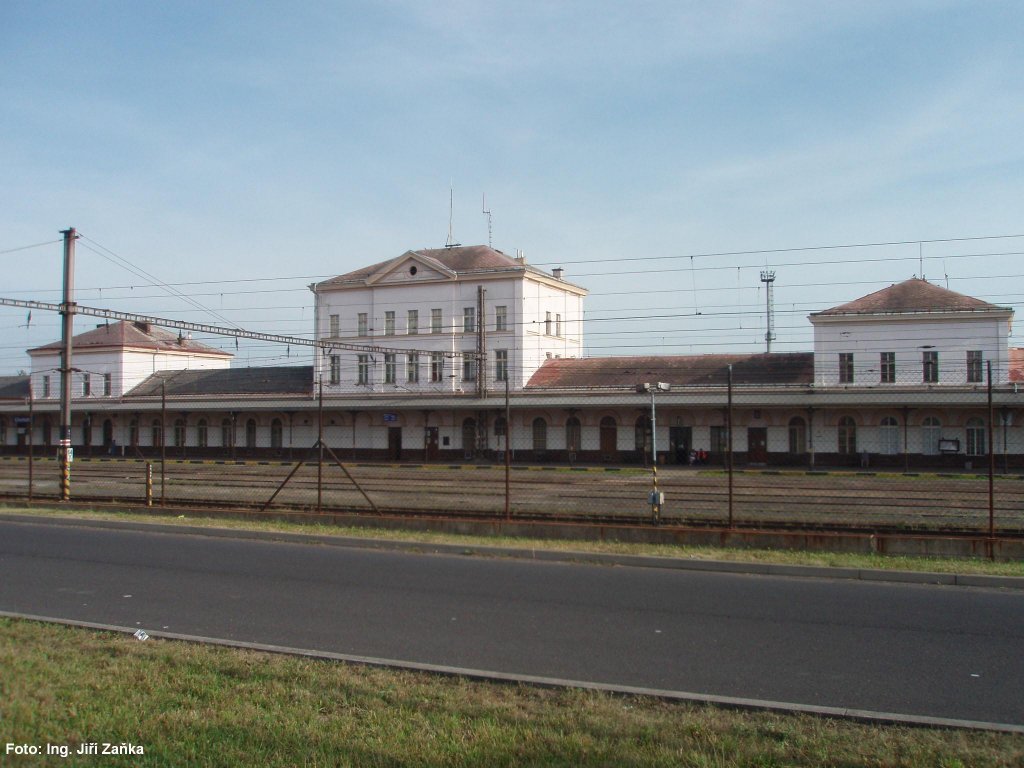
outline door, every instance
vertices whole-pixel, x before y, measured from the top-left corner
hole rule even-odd
[[[603,417],[600,423],[599,439],[601,460],[607,462],[613,462],[617,457],[617,427],[614,418],[610,417]]]
[[[684,465],[689,463],[689,452],[692,441],[691,437],[692,427],[674,426],[669,429],[670,451],[670,460],[672,463]]]
[[[437,460],[439,455],[439,431],[438,427],[427,427],[425,437],[425,461]]]
[[[767,429],[763,427],[750,427],[748,430],[748,463],[759,463],[764,464],[767,460]]]
[[[388,427],[388,460],[397,461],[401,459],[402,439],[402,427]]]

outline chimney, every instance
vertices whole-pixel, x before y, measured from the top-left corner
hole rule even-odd
[[[564,269],[561,267],[552,269],[552,274],[555,279],[562,280],[563,278]]]

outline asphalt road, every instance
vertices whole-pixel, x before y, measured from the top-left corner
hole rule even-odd
[[[0,610],[243,641],[483,670],[823,706],[1024,725],[1024,593],[990,589],[871,583],[488,559],[21,523],[0,522]]]

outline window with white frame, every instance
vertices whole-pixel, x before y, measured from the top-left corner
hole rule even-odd
[[[430,352],[430,381],[434,383],[441,382],[443,378],[444,358],[442,352]]]
[[[508,330],[507,319],[507,306],[503,305],[495,306],[495,331],[504,331]]]
[[[396,315],[395,311],[385,311],[384,334],[388,336],[395,335],[395,323]]]
[[[419,353],[411,352],[407,354],[407,379],[408,383],[419,383]]]
[[[925,350],[922,354],[922,379],[923,383],[937,383],[939,380],[939,368],[938,351],[934,350]]]
[[[331,314],[329,317],[329,335],[332,337],[337,337],[340,333],[340,315],[336,314]]]
[[[880,383],[895,383],[896,379],[896,373],[895,352],[882,352],[880,355]]]
[[[109,397],[112,393],[112,373],[104,373],[103,376],[103,395]]]
[[[837,426],[837,443],[838,453],[842,454],[851,455],[857,453],[857,430],[856,423],[852,417],[848,416],[844,416],[839,419]]]
[[[839,383],[854,383],[854,357],[853,353],[839,353]]]
[[[396,365],[397,355],[394,353],[385,353],[384,358],[384,383],[389,384],[395,384],[397,379],[397,363]]]
[[[477,359],[468,354],[463,356],[463,381],[472,382],[477,380]]]
[[[555,336],[562,337],[562,321],[561,314],[556,313],[555,318]]]
[[[51,395],[51,377],[45,374],[42,378],[42,398],[49,398]]]
[[[797,416],[790,419],[788,426],[789,434],[789,453],[795,455],[805,454],[807,451],[807,429],[805,420],[801,417]]]
[[[495,350],[495,380],[499,382],[503,382],[508,380],[508,350]]]
[[[359,354],[357,357],[357,384],[364,385],[369,384],[369,374],[370,362],[368,354]]]
[[[368,313],[357,313],[357,336],[364,337],[368,335]]]
[[[552,312],[546,312],[545,321],[545,334],[551,336],[553,329]]]
[[[82,395],[87,397],[91,395],[91,378],[89,373],[82,373]]]
[[[982,351],[966,351],[967,377],[967,383],[981,383],[983,380],[983,355]]]
[[[471,333],[476,331],[476,307],[464,307],[463,324],[463,330],[467,333]]]
[[[431,308],[431,334],[439,334],[443,332],[442,308]]]
[[[340,371],[341,369],[339,355],[331,355],[329,359],[329,383],[333,385],[339,384],[341,379]]]
[[[407,311],[407,333],[410,335],[418,335],[418,310],[412,309]]]

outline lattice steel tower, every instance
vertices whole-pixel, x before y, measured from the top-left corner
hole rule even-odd
[[[766,286],[766,331],[765,336],[766,348],[766,352],[771,353],[771,343],[776,337],[774,330],[774,314],[773,285],[775,278],[775,272],[772,270],[763,270],[760,274],[760,279]]]

